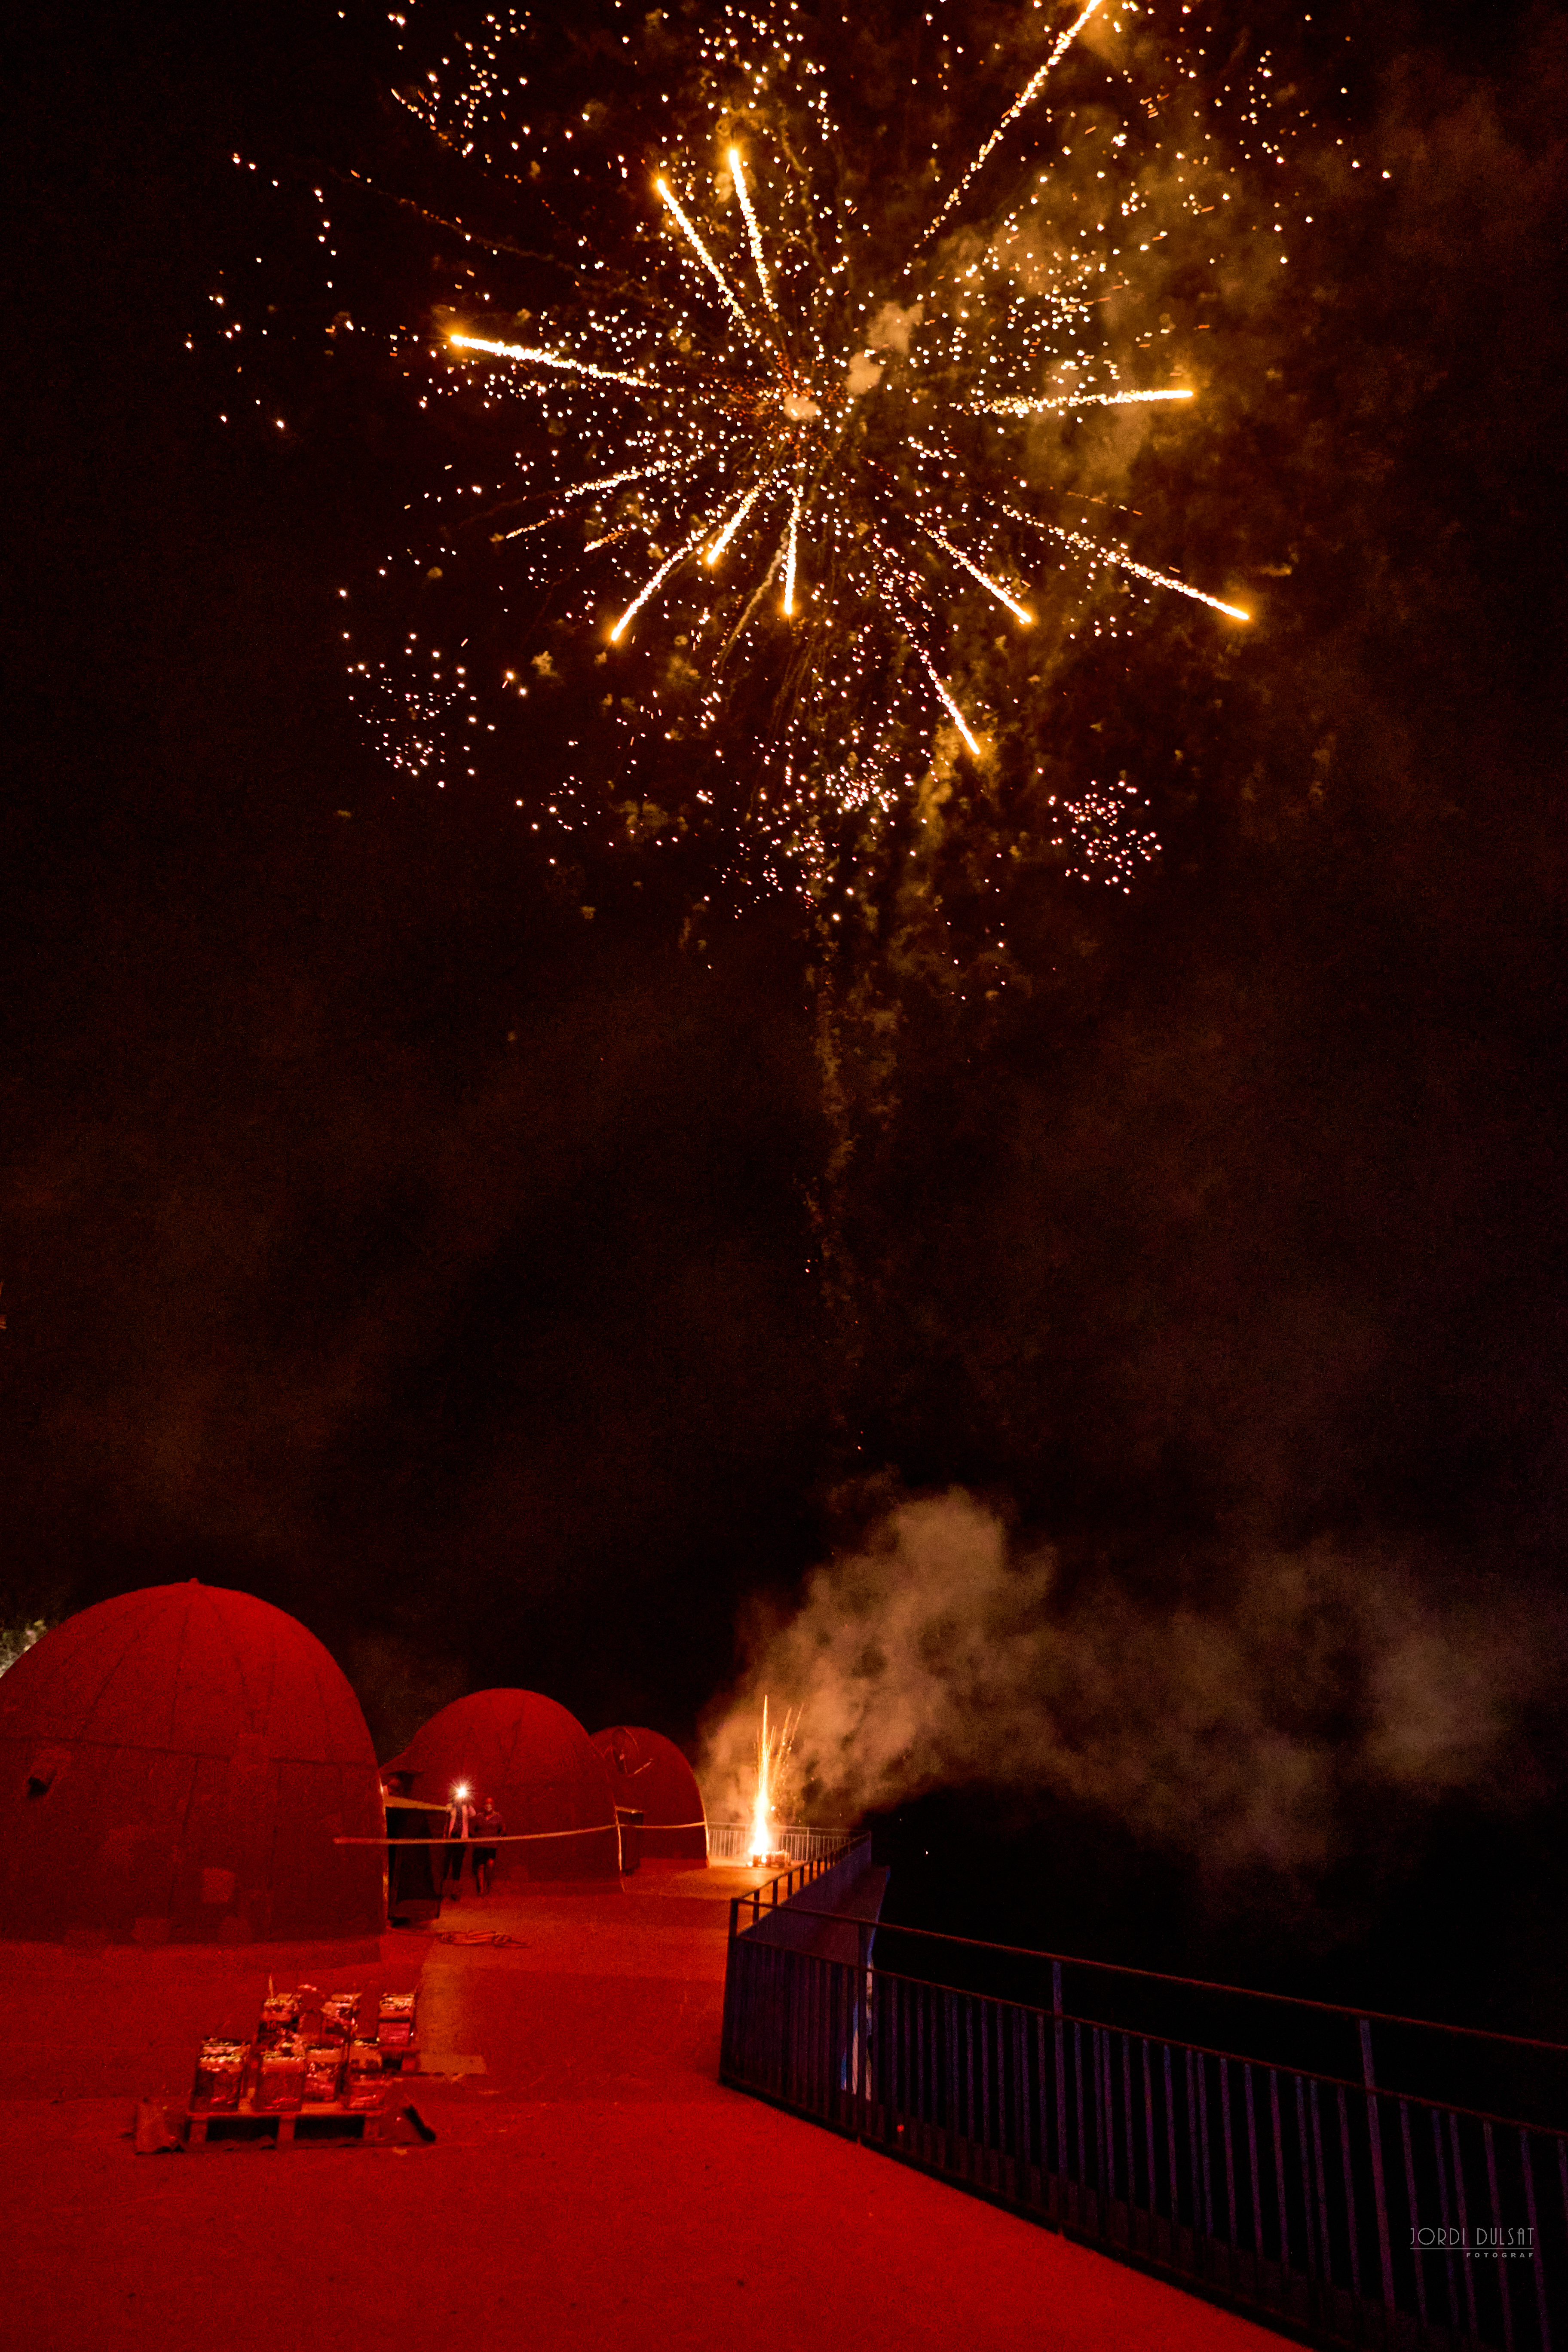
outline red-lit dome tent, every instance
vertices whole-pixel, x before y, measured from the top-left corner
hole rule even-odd
[[[422,1727],[405,1751],[384,1769],[410,1776],[407,1793],[426,1802],[445,1804],[455,1784],[467,1784],[477,1801],[492,1796],[504,1820],[506,1839],[527,1838],[529,1843],[499,1844],[495,1877],[551,1881],[619,1880],[619,1842],[608,1776],[584,1728],[567,1709],[538,1693],[500,1687],[469,1695],[445,1706]]]
[[[380,1840],[384,1822],[374,1749],[355,1694],[323,1646],[295,1619],[253,1596],[191,1582],[137,1591],[89,1608],[50,1631],[0,1678],[0,1935],[57,1940],[73,1932],[147,1942],[341,1939],[376,1936],[384,1926],[383,1855],[375,1845],[336,1845],[339,1835]]]
[[[704,1864],[707,1858],[707,1828],[702,1796],[691,1767],[678,1747],[665,1736],[647,1728],[620,1726],[595,1734],[593,1744],[605,1764],[616,1805],[642,1811],[641,1853],[644,1859],[672,1859]]]

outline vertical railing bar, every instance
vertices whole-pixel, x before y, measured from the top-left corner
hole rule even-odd
[[[1007,2146],[1019,2185],[1020,2199],[1026,2195],[1028,2156],[1027,2106],[1026,2089],[1026,2020],[1023,2009],[1016,2003],[1008,2003],[1005,2014],[1007,2023],[1005,2108],[1008,2114]]]
[[[1279,2257],[1281,2268],[1281,2288],[1284,2293],[1286,2277],[1291,2267],[1287,2191],[1282,2129],[1279,2106],[1278,2070],[1271,2066],[1268,2070],[1272,2137],[1279,2227]]]
[[[1195,2053],[1188,2047],[1185,2052],[1186,2110],[1186,2132],[1192,2195],[1192,2225],[1194,2247],[1200,2268],[1206,2267],[1206,2254],[1200,2252],[1205,2235],[1204,2201],[1199,2172],[1198,2091],[1194,2074]]]
[[[922,2148],[926,2105],[925,2100],[922,2026],[924,1988],[916,1982],[910,1987],[906,2003],[909,2076],[909,2108],[905,2127],[915,2135],[915,2140]]]
[[[1457,2335],[1459,2325],[1459,2302],[1451,2241],[1451,2214],[1441,2119],[1435,2107],[1430,2113],[1441,2226],[1444,2233],[1446,2285],[1449,2321]]]
[[[1150,2251],[1153,2251],[1157,2233],[1158,2203],[1154,2121],[1154,2104],[1148,2036],[1141,2038],[1145,2133],[1145,2148]]]
[[[1237,2212],[1232,2118],[1229,2089],[1228,2059],[1223,2055],[1219,2062],[1219,2077],[1227,2203],[1228,2242],[1234,2252],[1237,2243]]]
[[[1162,2043],[1163,2077],[1165,2098],[1170,2216],[1172,2233],[1172,2252],[1173,2261],[1178,2252],[1180,2222],[1180,2197],[1177,2161],[1175,2111],[1173,2078],[1172,2049],[1169,2041]]]
[[[1213,2202],[1212,2158],[1209,2132],[1207,2089],[1207,2064],[1205,2056],[1200,2053],[1197,2060],[1197,2080],[1198,2107],[1201,2144],[1205,2234],[1212,2245],[1215,2236]]]
[[[1097,2223],[1102,2231],[1104,2227],[1105,2176],[1105,2147],[1103,2119],[1104,2105],[1100,2029],[1092,2025],[1089,2030],[1089,2043],[1092,2072],[1094,2152],[1093,2174],[1097,2200]]]
[[[1251,2061],[1243,2062],[1243,2082],[1248,2147],[1249,2178],[1253,2228],[1255,2261],[1260,2265],[1264,2256],[1264,2246],[1253,2069]]]
[[[1355,2188],[1350,2146],[1348,2112],[1343,2084],[1335,2087],[1341,2133],[1342,2168],[1345,2197],[1352,2291],[1358,2304],[1361,2298],[1359,2240],[1355,2211]]]
[[[1318,2211],[1318,2242],[1320,2261],[1320,2287],[1325,2316],[1328,2311],[1328,2296],[1332,2284],[1331,2242],[1329,2231],[1326,2178],[1322,2157],[1321,2116],[1319,2105],[1317,2079],[1313,2077],[1308,2079],[1308,2104],[1311,2119],[1312,2145],[1312,2176]]]
[[[1490,2207],[1498,2252],[1497,2270],[1501,2304],[1505,2352],[1513,2352],[1513,2324],[1507,2257],[1502,2249],[1502,2214],[1498,2179],[1493,2125],[1487,2119],[1482,2127]]]
[[[1126,2204],[1128,2210],[1128,2241],[1131,2245],[1134,2239],[1132,2216],[1138,2201],[1134,2145],[1132,2099],[1131,2038],[1123,2032],[1119,2037],[1121,2056],[1124,2129]]]
[[[1054,1960],[1052,1967],[1054,2023],[1057,2134],[1057,2171],[1058,2179],[1065,2182],[1068,2174],[1065,2045],[1062,1964]],[[1564,2174],[1564,2202],[1568,2204],[1568,2174]]]
[[[1037,2013],[1035,2023],[1036,2065],[1036,2106],[1040,2162],[1042,2198],[1048,2205],[1050,2199],[1048,2180],[1059,2168],[1052,2165],[1049,2157],[1047,2125],[1047,2071],[1046,2056],[1046,2033],[1044,2013]]]
[[[1520,2131],[1521,2158],[1538,2309],[1541,2352],[1551,2352],[1551,2327],[1545,2289],[1544,2267],[1540,2237],[1529,2134],[1522,2126]]]
[[[959,2104],[959,2073],[956,1993],[944,1991],[942,2001],[942,2024],[947,2095],[944,2140],[945,2168],[953,2172],[960,2168],[957,2151],[961,2137]]]
[[[1074,2091],[1075,2095],[1077,2130],[1077,2185],[1081,2192],[1086,2184],[1085,2139],[1081,2026],[1079,2021],[1074,2019],[1072,2028]]]
[[[1468,2211],[1464,2183],[1462,2152],[1457,2115],[1450,2109],[1448,2116],[1456,2202],[1462,2247],[1468,2247]],[[1473,2263],[1468,2259],[1463,2259],[1461,2268],[1464,2280],[1470,2336],[1474,2336],[1477,2331],[1477,2320]]]
[[[973,2178],[974,2173],[975,2127],[974,2005],[973,1996],[963,1994],[963,2065],[964,2171],[965,2178]]]
[[[1428,2324],[1425,2272],[1425,2255],[1418,2244],[1417,2200],[1407,2099],[1401,2097],[1398,2102],[1405,2171],[1406,2205],[1411,2229],[1412,2255],[1418,2315],[1423,2330]]]
[[[1115,2056],[1119,2037],[1112,2029],[1107,2028],[1103,2035],[1104,2052],[1105,2097],[1108,2196],[1113,2201],[1117,2199],[1118,2155],[1116,2138]]]
[[[1030,2192],[1030,2166],[1035,2163],[1037,2103],[1030,2096],[1030,2011],[1016,2008],[1013,2012],[1013,2098],[1018,2101],[1018,2160],[1023,2166],[1019,2185],[1026,2198]],[[1039,2169],[1042,2179],[1047,2168],[1043,2149],[1039,2149]]]
[[[1384,2311],[1392,2315],[1395,2305],[1382,2146],[1381,2110],[1376,2095],[1370,2021],[1364,2017],[1359,2020],[1363,2080],[1365,2084],[1373,2198],[1378,2235]]]

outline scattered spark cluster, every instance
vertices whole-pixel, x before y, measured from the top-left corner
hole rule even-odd
[[[1058,16],[1038,1],[989,46],[937,1],[889,29],[787,1],[718,6],[685,23],[610,4],[595,38],[540,73],[537,30],[518,12],[496,13],[433,52],[413,5],[390,19],[411,74],[395,95],[447,165],[477,175],[473,212],[422,215],[463,240],[458,295],[422,328],[423,410],[454,404],[474,451],[405,509],[425,522],[345,617],[354,693],[401,772],[428,783],[503,775],[515,806],[557,857],[727,830],[750,882],[847,906],[918,853],[921,784],[967,761],[994,798],[1037,766],[1069,648],[1120,635],[1139,605],[1178,596],[1232,629],[1249,616],[1228,581],[1179,576],[1090,478],[1075,457],[1084,429],[1139,438],[1194,412],[1209,386],[1192,361],[1203,286],[1240,228],[1241,151],[1280,163],[1267,53],[1211,88],[1190,6],[1157,17],[1125,0],[1087,0]],[[1052,794],[1046,830],[1068,869],[1125,886],[1158,847],[1136,790],[1122,783]],[[1163,354],[1177,277],[1186,289],[1182,364]],[[354,173],[362,199],[420,206]],[[828,55],[849,84],[847,117],[835,102]],[[1285,201],[1270,187],[1263,212],[1281,235]]]
[[[1077,796],[1047,795],[1047,807],[1058,817],[1060,828],[1052,837],[1052,846],[1067,855],[1068,877],[1128,890],[1140,867],[1156,863],[1160,847],[1157,833],[1144,822],[1148,805],[1135,787],[1122,778],[1108,787],[1093,781]]]

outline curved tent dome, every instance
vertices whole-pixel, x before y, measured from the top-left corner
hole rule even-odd
[[[353,1690],[321,1643],[292,1617],[254,1596],[192,1582],[136,1591],[89,1608],[49,1631],[0,1680],[0,1935],[49,1939],[78,1932],[152,1942],[363,1937],[384,1926],[383,1857],[374,1846],[337,1846],[337,1836],[382,1837],[384,1821],[373,1746]]]
[[[616,1805],[640,1810],[645,1816],[640,1852],[645,1859],[678,1859],[700,1864],[707,1860],[707,1829],[701,1791],[687,1759],[670,1739],[648,1728],[618,1726],[596,1733],[592,1743],[605,1764]]]
[[[446,1803],[455,1784],[467,1783],[477,1800],[491,1795],[503,1817],[507,1838],[529,1838],[528,1844],[500,1843],[497,1853],[496,1876],[541,1880],[619,1879],[619,1848],[613,1801],[605,1769],[582,1726],[567,1709],[538,1693],[501,1687],[471,1694],[443,1708],[419,1730],[403,1754],[384,1769],[409,1776],[409,1794],[430,1803]]]

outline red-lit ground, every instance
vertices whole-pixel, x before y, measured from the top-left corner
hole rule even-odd
[[[1264,2331],[716,2084],[728,1893],[752,1882],[747,1873],[663,1869],[595,1895],[496,1896],[446,1910],[442,1928],[505,1930],[521,1940],[505,1948],[450,1945],[395,1931],[354,1966],[315,1953],[0,1946],[0,2157],[10,2189],[0,2247],[0,2336],[32,2352],[100,2352],[189,2345],[349,2352],[378,2346],[599,2347],[635,2342],[659,2352],[731,2352],[757,2333],[777,2352],[836,2352],[836,2347],[1117,2347],[1117,2352],[1277,2345]],[[483,2058],[486,2071],[421,2081],[414,2095],[439,2137],[429,2147],[136,2157],[129,2135],[135,2096],[184,2094],[200,2036],[253,2021],[269,1967],[283,1983],[421,1989],[421,2035],[432,2057]]]

